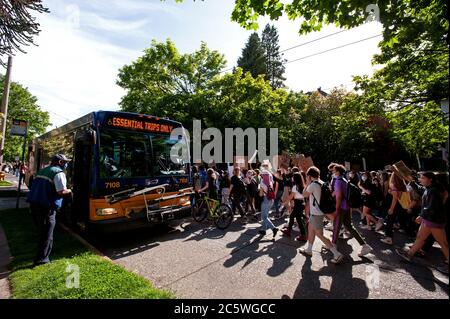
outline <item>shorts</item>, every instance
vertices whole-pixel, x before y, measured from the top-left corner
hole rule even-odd
[[[323,230],[323,225],[324,217],[326,216],[322,215],[310,215],[309,222],[309,223],[313,226],[314,230]]]
[[[445,228],[445,224],[435,223],[422,218],[422,224],[427,227],[429,228],[438,229],[443,229]]]

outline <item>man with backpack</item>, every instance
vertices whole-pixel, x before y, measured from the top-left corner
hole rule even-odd
[[[334,179],[333,192],[332,194],[335,200],[335,211],[333,214],[334,218],[333,227],[333,235],[332,242],[336,245],[341,225],[345,227],[358,242],[361,246],[361,250],[358,256],[364,256],[372,251],[372,247],[367,244],[353,225],[347,197],[348,187],[348,182],[343,177],[345,170],[344,166],[337,164],[332,170]]]
[[[313,166],[308,169],[306,174],[307,176],[307,181],[308,185],[303,193],[304,198],[309,198],[310,208],[308,230],[308,241],[307,248],[301,248],[300,251],[303,254],[312,257],[312,250],[315,238],[318,237],[333,254],[334,258],[330,261],[335,264],[337,264],[343,260],[343,256],[332,243],[330,240],[323,235],[323,223],[325,215],[321,210],[319,204],[322,201],[321,196],[323,187],[328,188],[327,184],[319,179],[320,173],[319,169]]]

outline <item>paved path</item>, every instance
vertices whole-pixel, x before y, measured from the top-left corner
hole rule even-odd
[[[11,260],[12,256],[11,256],[6,236],[0,223],[0,299],[9,299],[11,296],[10,288],[8,280],[8,266]],[[15,209],[16,205],[17,197],[0,197],[0,210],[9,209]],[[18,181],[17,177],[11,174],[6,174],[5,180],[12,182],[14,186],[8,187],[0,187],[0,194],[3,190],[8,192],[17,190]],[[19,208],[23,208],[28,207],[24,195],[19,198]],[[25,192],[29,191],[25,184],[20,188]]]
[[[108,256],[116,262],[152,281],[156,286],[172,290],[181,298],[258,298],[364,298],[439,298],[448,299],[448,277],[428,265],[434,263],[442,263],[443,258],[438,248],[433,248],[427,261],[419,260],[414,264],[405,264],[392,249],[379,242],[380,235],[366,230],[360,230],[363,235],[374,248],[374,253],[363,259],[358,258],[359,246],[354,239],[343,240],[339,242],[339,247],[347,256],[345,263],[337,266],[329,262],[332,257],[329,253],[321,252],[322,245],[320,241],[315,242],[313,259],[298,254],[298,249],[301,245],[290,238],[277,235],[276,241],[271,240],[272,234],[260,239],[257,233],[259,224],[255,223],[244,226],[235,221],[227,231],[221,231],[206,223],[200,224],[187,220],[182,225],[170,231],[150,230],[97,241],[96,245]],[[396,238],[397,244],[404,246],[406,238],[399,234]]]
[[[18,177],[15,176],[15,175],[7,173],[5,173],[5,180],[10,182],[14,184],[11,186],[4,187],[0,187],[0,192],[3,190],[9,190],[16,191],[18,187]],[[21,191],[28,191],[27,185],[22,182],[21,187]]]
[[[9,299],[11,296],[8,278],[9,271],[8,270],[8,266],[10,262],[12,257],[11,257],[9,248],[7,240],[3,229],[0,223],[0,299]]]

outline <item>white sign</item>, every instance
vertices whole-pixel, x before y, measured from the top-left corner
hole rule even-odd
[[[13,120],[12,122],[11,131],[10,135],[25,136],[27,135],[27,121],[21,120]]]

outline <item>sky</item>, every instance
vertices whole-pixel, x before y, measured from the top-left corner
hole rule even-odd
[[[52,125],[49,129],[63,125],[94,110],[119,110],[119,102],[126,91],[116,85],[118,70],[141,56],[144,49],[150,46],[152,39],[162,42],[170,38],[181,53],[191,53],[198,49],[203,40],[209,48],[225,55],[228,70],[235,65],[248,38],[253,31],[246,30],[231,20],[234,0],[211,0],[199,1],[185,0],[180,5],[173,0],[77,0],[43,0],[44,5],[50,9],[51,13],[35,15],[42,31],[35,39],[36,46],[25,47],[26,54],[18,53],[13,59],[12,80],[21,83],[37,98],[41,109],[49,112]],[[375,38],[312,57],[310,55],[381,34],[381,25],[377,22],[370,22],[356,28],[284,52],[284,58],[291,62],[286,64],[285,84],[294,91],[312,91],[320,87],[328,93],[333,87],[341,87],[352,90],[352,75],[373,74],[374,68],[371,63],[373,55],[379,52],[377,45],[381,37]],[[302,36],[298,35],[299,21],[289,21],[285,16],[276,22],[263,17],[259,21],[260,29],[256,32],[260,33],[268,21],[278,28],[280,50],[288,49],[339,31],[335,26],[326,26],[321,31]]]

